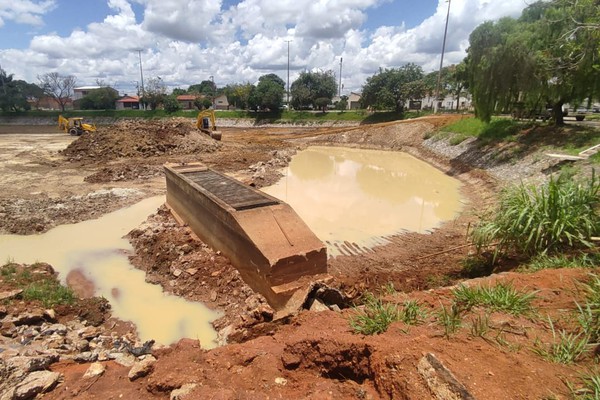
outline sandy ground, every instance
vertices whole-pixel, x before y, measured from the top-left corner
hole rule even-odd
[[[159,362],[149,377],[129,383],[124,368],[108,361],[106,374],[90,386],[81,378],[88,366],[69,363],[57,364],[52,368],[65,374],[65,381],[46,398],[169,398],[169,392],[186,384],[195,384],[188,399],[344,398],[433,398],[433,393],[416,367],[425,353],[434,352],[477,399],[564,397],[569,393],[562,378],[574,379],[582,369],[545,362],[530,350],[536,336],[550,341],[546,322],[501,314],[492,316],[497,341],[471,336],[467,327],[449,339],[442,336],[433,316],[440,303],[448,300],[449,290],[442,287],[463,279],[461,262],[472,249],[466,245],[466,234],[477,212],[494,201],[498,181],[482,170],[435,152],[423,145],[424,135],[460,115],[370,126],[327,128],[223,128],[223,141],[217,145],[194,135],[195,147],[180,151],[163,144],[176,141],[165,133],[182,121],[166,122],[156,130],[162,139],[132,137],[131,130],[144,127],[120,127],[113,142],[83,136],[79,139],[41,127],[0,127],[0,232],[26,234],[44,231],[61,224],[89,219],[165,191],[161,165],[168,161],[199,161],[257,187],[278,179],[275,166],[257,175],[254,164],[281,165],[283,152],[294,151],[311,144],[334,145],[406,151],[461,181],[466,205],[461,215],[429,234],[408,234],[390,238],[391,243],[366,254],[336,257],[328,262],[333,285],[350,299],[392,285],[399,293],[390,296],[399,304],[409,296],[418,298],[430,311],[430,317],[419,327],[394,326],[383,335],[368,337],[352,334],[347,321],[353,310],[309,312],[275,323],[269,322],[272,315],[261,296],[251,292],[225,257],[197,241],[186,227],[178,226],[164,208],[149,218],[145,224],[129,234],[136,252],[131,261],[147,273],[147,281],[162,285],[165,290],[224,312],[224,317],[214,324],[218,330],[228,329],[230,344],[210,351],[200,350],[197,341],[187,340],[157,353]],[[537,305],[549,314],[573,308],[573,281],[585,278],[586,271],[573,270],[558,273],[546,272],[522,277],[516,273],[502,276],[525,290],[542,290]],[[173,270],[193,271],[174,276]],[[52,212],[59,201],[61,213]]]

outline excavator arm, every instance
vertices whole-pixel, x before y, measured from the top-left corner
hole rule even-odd
[[[68,132],[69,126],[69,121],[61,115],[59,115],[58,120],[59,129],[64,130],[62,131]]]
[[[196,125],[198,129],[205,133],[215,140],[221,140],[221,132],[217,130],[216,121],[214,110],[205,110],[198,113]]]

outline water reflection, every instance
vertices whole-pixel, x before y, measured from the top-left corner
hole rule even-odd
[[[262,190],[287,202],[293,207],[320,239],[328,243],[328,253],[339,254],[339,244],[346,242],[354,243],[361,248],[368,248],[384,242],[382,238],[404,231],[427,232],[442,222],[453,218],[461,209],[459,190],[460,183],[429,165],[405,153],[331,147],[311,147],[293,157],[284,178],[275,185]]]

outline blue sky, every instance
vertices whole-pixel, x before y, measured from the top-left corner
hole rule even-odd
[[[142,63],[146,79],[158,76],[171,87],[185,87],[213,76],[218,87],[235,82],[255,82],[262,74],[275,73],[287,79],[287,40],[290,40],[290,73],[292,81],[303,70],[332,70],[338,73],[340,56],[344,58],[342,78],[346,91],[359,91],[366,78],[381,68],[397,67],[409,62],[420,64],[426,72],[436,69],[439,62],[447,4],[446,0],[405,0],[223,0],[0,0],[0,66],[20,79],[36,82],[38,75],[53,71],[76,76],[79,84],[88,85],[100,79],[124,92],[132,93],[139,79],[139,64],[135,49],[142,49]],[[487,0],[452,0],[445,60],[445,65],[459,62],[464,57],[470,31],[485,20],[495,20],[504,16],[518,16],[526,4],[524,0],[506,0],[498,3]]]

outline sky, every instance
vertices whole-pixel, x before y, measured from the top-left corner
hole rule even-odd
[[[290,85],[302,71],[333,71],[339,83],[341,66],[342,93],[359,92],[366,79],[382,68],[396,68],[410,62],[420,65],[428,73],[439,68],[448,4],[447,0],[101,0],[0,0],[0,67],[17,79],[38,83],[37,77],[48,72],[76,76],[78,86],[93,85],[99,80],[114,87],[122,94],[135,94],[141,80],[140,57],[144,81],[158,77],[170,88],[184,88],[212,78],[219,88],[231,83],[256,83],[260,76],[274,72],[286,82],[289,65]],[[507,16],[518,17],[527,4],[525,0],[451,0],[444,65],[456,64],[465,57],[470,32],[482,22]]]

